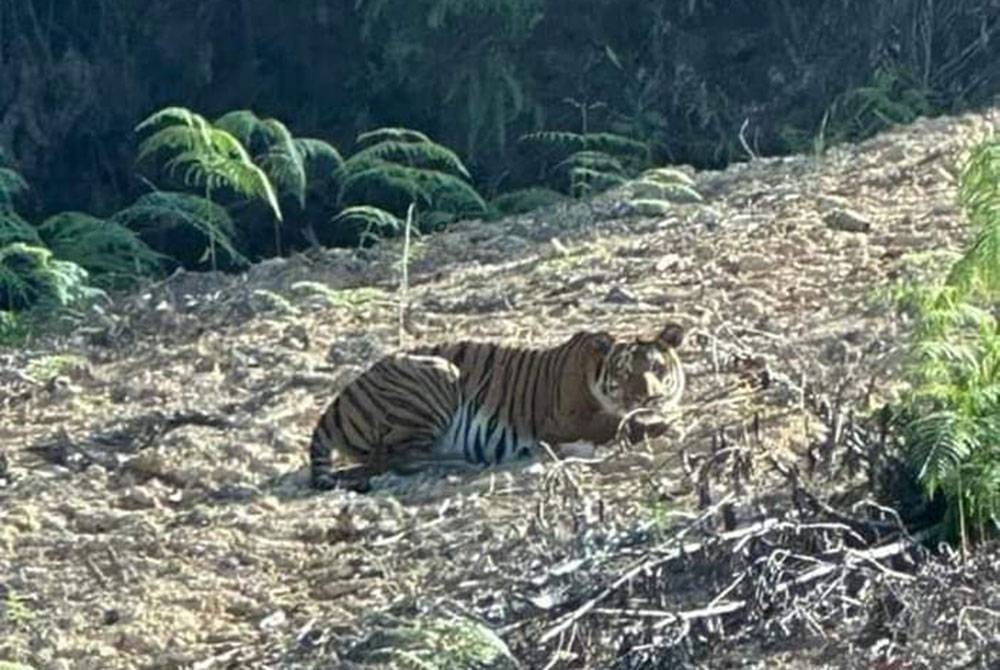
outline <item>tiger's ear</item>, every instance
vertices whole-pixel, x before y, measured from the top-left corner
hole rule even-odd
[[[681,325],[669,321],[657,336],[655,341],[660,347],[676,349],[682,345],[685,337],[685,330]]]
[[[596,333],[591,336],[591,344],[596,352],[605,357],[612,349],[614,341],[610,334],[603,332]]]

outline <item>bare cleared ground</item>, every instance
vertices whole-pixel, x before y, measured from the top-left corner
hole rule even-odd
[[[399,244],[361,253],[341,250],[261,264],[242,276],[179,274],[82,318],[64,332],[0,354],[0,497],[0,659],[39,668],[418,667],[419,654],[438,643],[437,667],[474,667],[442,661],[460,643],[434,626],[452,616],[480,622],[502,639],[521,667],[671,667],[665,612],[704,607],[720,586],[711,571],[643,569],[627,575],[693,519],[714,517],[736,478],[740,504],[728,508],[740,526],[790,506],[775,464],[803,465],[825,426],[808,407],[836,402],[863,412],[891,394],[894,353],[905,328],[872,294],[905,271],[907,253],[957,249],[966,225],[956,202],[956,167],[964,149],[997,127],[999,117],[994,112],[924,121],[824,156],[770,159],[694,175],[705,203],[679,205],[665,218],[632,217],[614,196],[491,225],[474,221],[415,243],[405,341],[471,337],[550,345],[585,327],[624,332],[657,328],[666,317],[684,320],[693,330],[682,354],[691,379],[685,405],[670,434],[626,451],[608,446],[589,459],[442,477],[382,478],[371,494],[312,493],[305,484],[306,443],[318,414],[351,373],[398,345]],[[878,667],[986,667],[997,660],[999,641],[986,625],[1000,600],[975,579],[997,579],[1000,552],[984,550],[965,585],[979,601],[937,602],[943,617],[923,623],[911,615],[894,638],[889,623],[868,635],[840,629],[836,613],[811,625],[775,623],[765,641],[730,638],[708,628],[687,631],[687,660],[709,667],[858,667],[882,659],[901,660]],[[742,444],[746,474],[710,488],[697,469],[727,439]],[[740,354],[767,362],[772,382],[764,391],[749,392],[733,368]],[[829,500],[849,500],[849,491],[831,478],[809,482]],[[654,591],[677,599],[638,611],[628,598]],[[405,652],[400,630],[424,636],[424,651]],[[931,602],[930,596],[898,593],[899,603]],[[516,667],[507,657],[483,661],[479,667]],[[596,596],[592,609],[566,618]]]

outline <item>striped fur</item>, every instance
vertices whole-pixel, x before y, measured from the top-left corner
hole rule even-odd
[[[654,337],[619,341],[606,333],[577,333],[564,343],[548,349],[531,349],[468,341],[424,347],[383,358],[343,389],[322,414],[309,445],[313,487],[330,488],[337,483],[331,472],[334,451],[363,466],[367,474],[415,470],[430,463],[468,463],[486,466],[533,454],[541,440],[551,445],[583,440],[599,444],[613,439],[623,416],[637,407],[677,404],[684,389],[684,371],[676,352],[683,339],[683,329],[672,322]]]

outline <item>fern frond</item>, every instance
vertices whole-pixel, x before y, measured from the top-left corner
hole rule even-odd
[[[356,141],[360,144],[367,144],[388,141],[409,142],[433,144],[433,142],[427,135],[419,131],[413,129],[401,127],[381,127],[376,129],[359,134]]]
[[[80,212],[63,212],[47,219],[39,228],[39,236],[58,259],[71,261],[87,270],[94,278],[95,282],[117,286],[134,282],[137,278],[155,273],[164,257],[150,249],[133,231],[114,221],[106,221]]]
[[[681,184],[693,189],[696,186],[694,180],[688,175],[680,170],[672,168],[662,167],[646,170],[640,175],[640,179],[663,184]]]
[[[14,211],[10,210],[0,210],[0,247],[15,242],[23,242],[32,245],[40,245],[41,241],[35,228]]]
[[[208,240],[213,240],[235,263],[244,264],[249,262],[236,249],[233,242],[236,232],[235,225],[226,209],[207,199],[187,193],[157,191],[143,195],[131,206],[116,213],[111,220],[116,223],[141,231],[145,230],[168,229],[176,227],[188,227],[200,233]]]
[[[580,166],[581,167],[573,167],[570,171],[571,178],[574,184],[602,190],[607,188],[619,186],[626,183],[627,179],[622,175],[598,170]]]
[[[335,224],[348,222],[361,223],[368,227],[383,231],[397,232],[405,225],[403,221],[392,213],[374,206],[364,205],[346,207],[331,219],[331,223]]]
[[[702,202],[702,196],[694,188],[682,183],[668,183],[644,179],[629,182],[633,191],[637,196],[684,203]]]
[[[22,176],[16,171],[12,169],[0,167],[0,212],[12,211],[14,208],[14,200],[23,193],[29,190],[29,186]]]
[[[135,127],[135,132],[140,133],[148,129],[166,122],[170,122],[179,123],[188,127],[198,125],[200,117],[186,108],[178,106],[168,106],[154,113],[149,116]]]
[[[911,447],[910,458],[918,466],[918,477],[925,485],[932,496],[954,468],[980,446],[974,423],[967,418],[951,410],[940,410],[920,417],[910,423],[905,429]]]
[[[343,165],[344,160],[341,154],[334,146],[323,140],[314,138],[300,137],[294,139],[296,148],[304,163],[310,181],[321,178],[328,178]]]
[[[15,243],[0,247],[0,305],[10,311],[22,309],[38,304],[50,303],[61,306],[69,305],[78,300],[102,294],[87,285],[87,271],[72,262],[56,260],[47,248],[20,243]]]
[[[391,162],[401,163],[411,167],[432,168],[455,173],[467,179],[471,178],[469,172],[456,153],[444,146],[431,142],[421,142],[390,140],[385,140],[365,148],[353,155],[347,161],[367,161],[371,159],[378,159]]]
[[[574,153],[556,165],[556,169],[565,168],[582,167],[597,172],[610,173],[624,176],[625,169],[620,160],[604,152],[587,150]]]
[[[530,187],[500,194],[489,203],[490,207],[503,215],[510,215],[523,213],[567,201],[567,196],[555,190],[542,187]]]

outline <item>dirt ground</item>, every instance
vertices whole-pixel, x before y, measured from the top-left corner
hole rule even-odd
[[[894,362],[905,327],[879,299],[875,291],[909,271],[908,253],[957,250],[966,224],[956,202],[956,174],[963,150],[1000,126],[1000,113],[988,112],[921,121],[825,156],[756,160],[718,172],[691,172],[704,203],[680,204],[663,217],[630,216],[625,192],[497,223],[468,222],[414,244],[403,336],[408,344],[463,337],[550,345],[585,327],[622,333],[658,328],[666,318],[682,320],[692,331],[681,355],[691,378],[681,413],[669,434],[626,452],[612,446],[571,464],[537,463],[481,473],[380,478],[370,494],[310,492],[306,484],[307,442],[317,416],[350,375],[399,345],[400,245],[394,241],[366,251],[334,250],[260,264],[241,276],[179,274],[82,315],[57,333],[0,353],[0,532],[0,659],[41,669],[430,667],[402,654],[365,657],[360,650],[380,630],[401,630],[431,612],[478,621],[525,667],[612,667],[626,623],[606,607],[587,616],[609,631],[557,655],[541,634],[574,600],[540,588],[541,582],[599,562],[612,574],[652,534],[706,505],[684,473],[684,458],[707,451],[722,429],[762,421],[757,461],[797,462],[820,427],[802,410],[804,388],[819,396],[842,390],[861,412],[892,393]],[[703,659],[704,667],[849,667],[866,644],[816,634],[769,646],[731,646]],[[767,392],[746,392],[728,363],[741,354],[765,360],[774,377]],[[748,485],[750,498],[767,501],[776,476],[762,464]],[[905,664],[880,667],[926,667],[917,651],[900,648]],[[513,659],[497,657],[481,667],[515,667]]]

